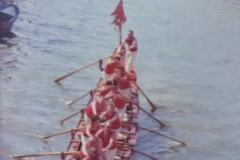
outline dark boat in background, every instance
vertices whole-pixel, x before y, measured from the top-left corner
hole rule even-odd
[[[0,6],[0,35],[3,35],[11,31],[11,29],[14,23],[18,17],[19,13],[19,8],[15,5],[11,4],[7,4],[7,5]]]

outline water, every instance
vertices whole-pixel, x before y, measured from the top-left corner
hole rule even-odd
[[[153,102],[157,105],[158,109],[153,115],[170,126],[159,130],[159,125],[142,112],[140,116],[140,125],[157,131],[187,143],[187,147],[181,147],[177,143],[162,137],[143,131],[139,131],[139,139],[137,149],[146,152],[159,159],[171,160],[175,159],[184,160],[224,160],[228,159],[235,160],[240,159],[239,121],[240,87],[240,55],[239,31],[240,23],[240,1],[236,0],[203,0],[195,1],[185,0],[179,1],[173,0],[165,1],[151,0],[153,1],[135,0],[123,2],[128,20],[123,27],[123,36],[126,36],[128,29],[133,29],[140,45],[136,65],[138,76],[138,82],[142,89]],[[75,127],[79,117],[72,118],[61,126],[59,120],[82,108],[87,102],[88,98],[81,101],[71,108],[65,107],[65,103],[84,94],[94,87],[98,80],[100,73],[97,66],[90,67],[63,80],[60,86],[52,82],[57,78],[110,54],[118,43],[118,34],[110,24],[113,18],[109,15],[116,6],[117,1],[61,1],[52,0],[32,1],[26,0],[17,2],[21,11],[20,15],[14,26],[13,30],[17,37],[13,39],[2,40],[0,46],[1,103],[0,155],[4,157],[17,154],[65,151],[69,138],[68,134],[52,138],[46,143],[41,140],[42,136],[55,132]],[[147,111],[151,109],[147,101],[141,96],[141,104]],[[147,159],[138,154],[135,159]],[[47,159],[60,159],[58,157],[48,157]],[[46,159],[44,156],[35,159]]]

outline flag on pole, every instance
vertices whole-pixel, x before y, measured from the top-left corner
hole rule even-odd
[[[111,14],[112,15],[114,15],[115,16],[113,22],[111,23],[117,26],[122,26],[122,24],[126,22],[127,19],[126,18],[123,7],[123,0],[120,0],[116,8]]]

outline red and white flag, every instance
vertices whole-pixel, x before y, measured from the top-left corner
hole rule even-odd
[[[111,23],[117,26],[121,26],[124,22],[125,23],[127,19],[126,18],[123,7],[123,0],[120,0],[116,8],[111,14],[112,15],[114,15],[115,16],[113,22]]]

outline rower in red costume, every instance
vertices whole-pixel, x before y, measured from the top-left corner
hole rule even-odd
[[[103,77],[104,82],[108,81],[109,80],[113,77],[115,70],[119,65],[121,65],[119,61],[120,61],[120,57],[118,56],[114,56],[116,57],[112,57],[111,59],[106,65],[104,69],[102,67],[102,60],[98,61],[100,62],[99,67],[103,74],[102,79]]]
[[[117,67],[116,71],[116,75],[114,75],[113,79],[111,80],[116,81],[118,89],[118,90],[123,96],[128,97],[130,96],[130,90],[131,86],[129,77],[127,73],[126,74],[124,67],[122,66],[118,66],[120,67]]]
[[[111,100],[120,116],[120,119],[122,119],[124,115],[125,110],[126,112],[126,107],[127,105],[125,104],[129,102],[129,99],[124,96],[120,93],[119,92],[116,86],[115,88],[113,88],[112,92],[108,94],[105,98],[106,101]]]
[[[110,92],[113,90],[115,84],[112,83],[112,81],[107,81],[101,88],[94,91],[95,92],[95,96],[100,96],[104,97],[105,96]]]
[[[83,130],[82,135],[81,139],[82,137],[82,142],[86,141],[90,138],[88,137],[95,136],[97,132],[100,128],[100,117],[96,115],[94,115],[93,117],[92,115],[91,122],[88,126],[87,124],[86,126]]]
[[[94,136],[92,136],[87,143],[82,145],[81,150],[77,155],[79,157],[84,160],[108,160],[105,155],[102,149],[101,143],[99,139]]]
[[[101,117],[101,121],[106,122],[106,126],[107,124],[109,128],[116,131],[116,135],[118,135],[119,131],[120,133],[121,127],[121,120],[119,115],[118,112],[115,111],[115,106],[112,104],[110,104],[107,108],[107,110],[103,113]]]
[[[100,116],[103,111],[105,110],[105,101],[104,97],[97,97],[90,103],[89,104],[85,109],[85,113],[84,116],[86,125],[89,125],[91,121],[92,116],[96,115],[99,116]]]
[[[105,125],[105,127],[100,130],[99,131],[96,136],[101,140],[101,141],[103,152],[105,152],[105,157],[106,155],[107,160],[113,160],[115,155],[116,155],[117,147],[117,142],[116,133],[114,129],[113,131],[109,125]]]

